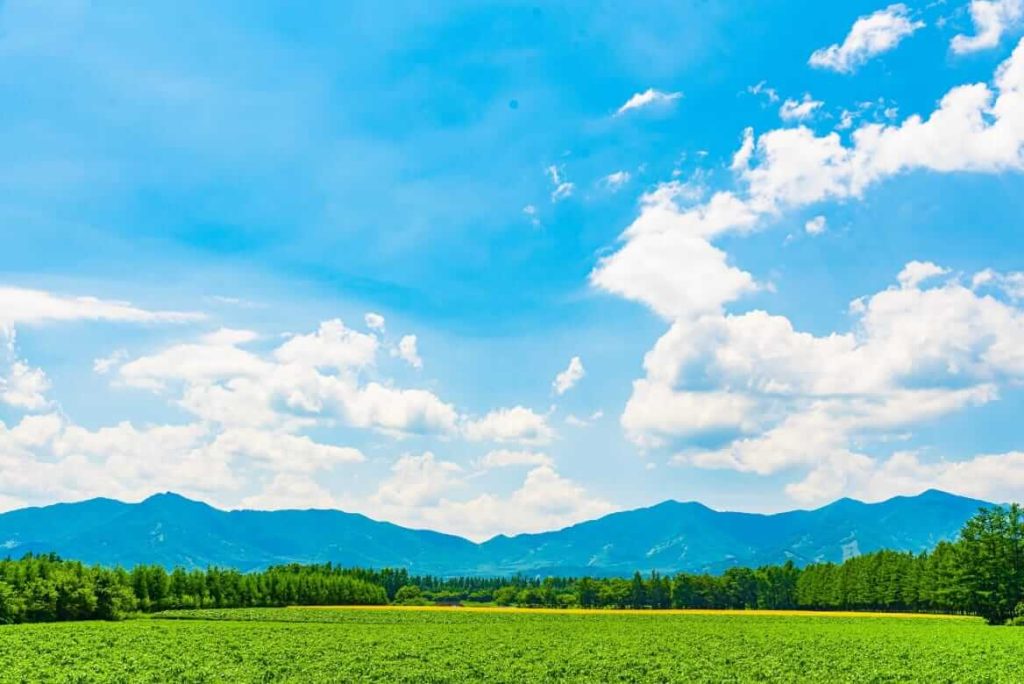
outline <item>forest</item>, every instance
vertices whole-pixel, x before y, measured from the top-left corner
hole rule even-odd
[[[332,564],[276,566],[260,572],[243,573],[232,569],[167,570],[161,566],[138,566],[129,570],[86,565],[49,554],[0,561],[0,623],[101,619],[116,620],[132,614],[187,608],[269,607],[295,605],[368,605],[489,604],[526,607],[636,609],[786,609],[937,612],[982,616],[989,624],[1024,624],[1024,508],[1013,505],[983,509],[964,525],[956,541],[939,543],[932,551],[918,554],[883,550],[855,557],[841,563],[818,563],[799,568],[792,562],[755,568],[734,567],[721,574],[635,575],[631,578],[512,577],[508,578],[414,576],[403,569],[344,568]]]

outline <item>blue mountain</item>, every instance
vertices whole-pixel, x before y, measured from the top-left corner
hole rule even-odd
[[[250,570],[283,563],[332,562],[347,566],[408,568],[412,573],[446,575],[490,575],[529,574],[613,576],[653,570],[664,572],[719,572],[732,566],[755,566],[792,560],[799,565],[822,561],[834,561],[883,548],[919,552],[954,537],[965,521],[987,502],[931,490],[913,497],[898,497],[874,504],[844,498],[821,508],[773,514],[721,512],[695,502],[666,501],[655,506],[616,513],[555,531],[496,537],[479,544],[450,534],[410,529],[357,514],[331,510],[225,511],[170,493],[155,495],[137,504],[102,499],[22,509],[0,514],[0,554],[17,557],[29,552],[51,552],[90,563],[129,566],[142,563],[190,567],[222,566]]]

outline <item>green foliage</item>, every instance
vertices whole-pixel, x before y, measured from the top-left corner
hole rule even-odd
[[[1024,510],[1017,504],[1007,507],[995,507],[984,510],[967,522],[962,531],[957,546],[957,557],[959,569],[959,583],[962,589],[964,602],[970,611],[983,617],[993,624],[1000,624],[1012,617],[1015,609],[1024,597]]]
[[[118,620],[136,611],[148,612],[175,609],[308,605],[437,604],[492,603],[502,606],[572,608],[812,609],[816,610],[938,612],[980,615],[993,625],[1020,619],[1020,607],[1024,602],[1024,511],[1017,505],[982,510],[966,524],[956,543],[939,543],[931,553],[916,554],[883,550],[850,559],[841,564],[819,563],[800,569],[792,563],[756,568],[733,567],[720,575],[682,573],[670,578],[653,571],[647,578],[637,572],[630,578],[513,577],[509,578],[412,576],[404,569],[347,569],[329,564],[280,566],[250,573],[221,569],[167,571],[159,566],[139,566],[129,571],[86,566],[49,555],[0,562],[0,623],[65,621],[89,619]]]
[[[986,628],[981,620],[949,618],[868,618],[739,615],[625,614],[614,610],[580,614],[492,611],[475,609],[443,610],[275,608],[184,611],[116,623],[94,622],[0,627],[0,681],[25,682],[511,682],[625,682],[850,681],[1020,682],[1020,653],[1024,651],[1024,630]]]
[[[415,585],[405,585],[398,589],[394,597],[394,603],[402,605],[426,605],[427,601],[423,598],[421,589]]]
[[[307,566],[294,565],[274,567],[262,572],[249,573],[213,568],[188,572],[179,568],[169,573],[161,566],[138,566],[130,571],[86,566],[78,562],[62,560],[54,555],[30,555],[18,560],[0,560],[0,623],[72,621],[92,619],[119,620],[134,612],[183,608],[304,605],[358,605],[387,603],[386,588],[361,578],[362,571],[350,571],[327,564]]]

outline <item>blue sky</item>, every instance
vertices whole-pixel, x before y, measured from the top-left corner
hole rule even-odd
[[[176,3],[165,5],[7,2],[0,2],[0,321],[6,346],[0,369],[0,508],[104,496],[132,500],[170,489],[226,507],[339,507],[406,524],[474,536],[539,530],[671,498],[758,512],[816,506],[842,495],[872,500],[937,487],[994,500],[1024,498],[1024,449],[1017,426],[1024,401],[1024,240],[1024,56],[1021,0],[959,0],[908,4],[780,2],[504,3]]]

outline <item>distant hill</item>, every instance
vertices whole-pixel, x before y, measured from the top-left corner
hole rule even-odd
[[[616,513],[556,531],[495,538],[480,544],[452,535],[405,528],[356,514],[329,510],[225,511],[170,493],[156,495],[134,505],[104,498],[0,513],[0,553],[16,557],[31,552],[56,552],[62,556],[105,565],[150,563],[191,567],[222,566],[248,570],[284,563],[332,562],[346,566],[405,567],[415,573],[447,575],[480,575],[537,574],[610,576],[631,574],[635,570],[718,572],[735,565],[754,566],[791,560],[800,565],[818,561],[841,561],[845,557],[884,548],[919,552],[954,537],[964,522],[987,502],[931,490],[914,497],[897,497],[874,505],[844,498],[819,509],[769,515],[715,511],[699,503],[667,501],[655,506]]]

